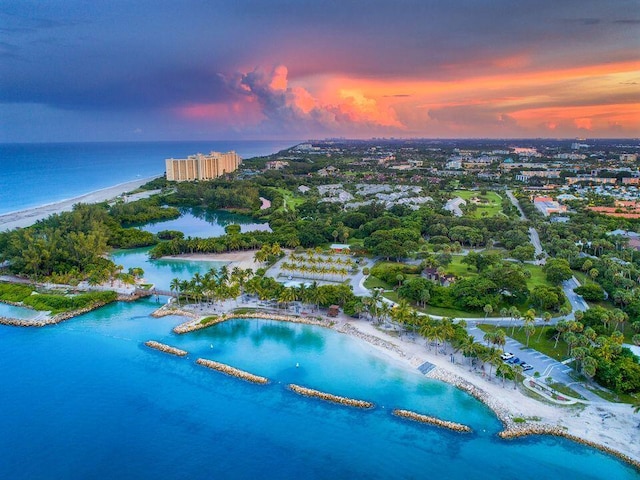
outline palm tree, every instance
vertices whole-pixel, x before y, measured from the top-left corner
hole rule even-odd
[[[548,325],[550,322],[552,318],[552,316],[550,312],[544,312],[543,317],[543,321],[545,325]],[[539,334],[538,341],[539,343],[544,327],[541,327]]]
[[[287,307],[288,309],[288,304],[291,302],[296,300],[296,292],[294,288],[289,287],[285,287],[280,293],[278,297],[279,304],[280,303],[284,303],[286,309]]]
[[[170,289],[171,291],[175,291],[177,295],[177,302],[179,307],[180,305],[180,289],[181,283],[179,279],[178,278],[174,278],[173,280],[172,278],[170,285]]]
[[[472,335],[467,335],[461,343],[460,348],[464,356],[469,358],[469,365],[471,368],[473,357],[476,357],[478,344],[475,339]]]
[[[491,304],[486,304],[483,308],[484,313],[485,311],[485,320],[489,314],[490,315],[493,311],[493,308]]]

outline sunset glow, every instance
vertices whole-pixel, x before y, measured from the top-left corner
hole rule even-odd
[[[92,36],[109,31],[108,43],[93,43],[85,34],[85,7],[72,1],[64,15],[43,24],[18,6],[0,15],[5,25],[15,24],[15,35],[5,37],[0,79],[0,107],[8,120],[0,131],[1,139],[46,138],[49,133],[99,136],[97,132],[120,138],[192,137],[195,131],[201,137],[306,138],[327,136],[498,137],[562,136],[627,137],[640,135],[640,7],[627,1],[574,3],[541,2],[534,8],[498,0],[471,7],[463,14],[456,6],[431,5],[426,16],[423,3],[410,1],[402,9],[380,1],[365,13],[349,1],[339,7],[303,1],[283,4],[282,15],[258,2],[244,1],[236,7],[229,5],[185,9],[177,16],[173,10],[154,4],[151,16],[124,21],[121,30],[112,31],[111,10],[95,5],[91,22]],[[35,49],[52,32],[60,39]],[[63,47],[66,67],[54,61]]]

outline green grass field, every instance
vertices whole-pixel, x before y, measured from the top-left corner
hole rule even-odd
[[[555,340],[547,337],[547,333],[555,331],[554,327],[547,326],[543,327],[536,327],[534,332],[529,339],[529,347],[559,361],[565,360],[568,357],[566,344],[561,339],[558,343],[557,348],[554,348]],[[519,328],[520,325],[516,325],[514,329],[508,326],[501,327],[508,336],[516,340],[526,346],[527,341],[524,329]],[[478,328],[485,332],[495,331],[498,327],[486,324],[479,324]],[[541,328],[543,330],[540,339],[538,340]]]
[[[283,188],[274,188],[283,196],[284,202],[283,207],[280,209],[285,211],[290,210],[295,210],[297,206],[305,202],[303,198],[295,196],[292,192]]]
[[[479,218],[487,216],[494,216],[502,214],[502,198],[495,192],[487,190],[486,195],[481,195],[479,191],[457,190],[452,193],[457,196],[461,197],[469,203],[472,198],[476,198],[482,201],[482,203],[477,204],[477,209],[467,215],[475,218]]]

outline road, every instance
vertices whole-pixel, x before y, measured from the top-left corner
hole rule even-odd
[[[527,220],[527,219],[518,201],[513,194],[511,190],[506,190],[506,194],[509,199],[511,202],[517,209],[518,210],[522,220]]]
[[[581,285],[574,276],[569,280],[563,282],[563,290],[571,304],[573,312],[578,311],[576,310],[586,311],[589,307],[587,303],[582,296],[576,294],[573,290]]]
[[[532,227],[530,227],[529,230],[530,239],[530,243],[534,246],[535,250],[535,255],[537,259],[539,255],[540,256],[545,255],[544,251],[541,244],[538,232]],[[543,257],[541,260],[536,260],[536,264],[542,264],[546,263]]]

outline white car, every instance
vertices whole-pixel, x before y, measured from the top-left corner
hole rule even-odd
[[[506,361],[514,357],[514,354],[509,352],[506,352],[501,355],[501,359],[504,361]]]

